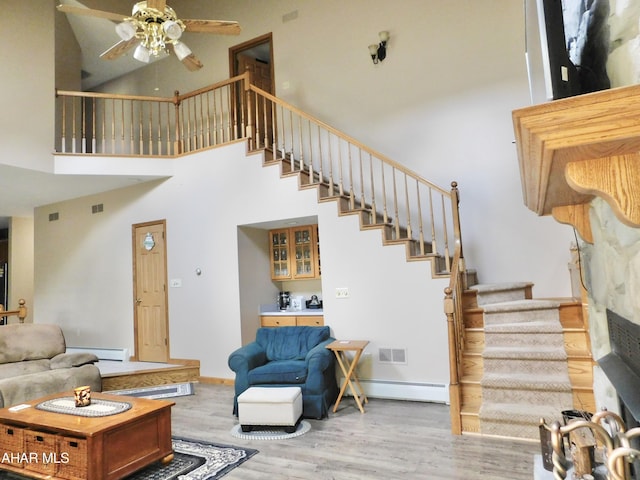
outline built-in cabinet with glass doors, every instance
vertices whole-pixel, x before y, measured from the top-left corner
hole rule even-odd
[[[269,231],[270,245],[271,275],[272,280],[316,279],[320,277],[320,263],[318,233],[318,225],[307,225],[298,227],[278,229]]]

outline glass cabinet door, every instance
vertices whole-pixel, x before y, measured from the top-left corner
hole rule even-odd
[[[291,237],[293,241],[292,255],[296,258],[292,259],[293,273],[294,278],[316,278],[316,247],[314,226],[305,226],[291,229]]]
[[[281,230],[274,230],[270,232],[271,241],[270,249],[272,276],[275,279],[282,279],[291,278],[291,274],[289,254],[289,229],[283,229]]]

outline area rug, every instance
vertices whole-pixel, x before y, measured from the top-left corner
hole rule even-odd
[[[302,435],[308,432],[311,428],[310,422],[303,420],[299,423],[295,432],[289,433],[286,432],[282,429],[278,429],[271,427],[255,427],[251,432],[243,432],[240,425],[236,424],[231,430],[231,435],[237,438],[248,440],[280,440],[294,438]]]
[[[206,442],[179,437],[172,437],[174,453],[174,459],[166,465],[157,462],[143,469],[128,477],[127,480],[202,480],[219,479],[258,453],[258,450]],[[0,472],[0,480],[27,480],[26,477],[8,472]]]

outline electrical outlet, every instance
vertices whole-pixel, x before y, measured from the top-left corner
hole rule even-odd
[[[182,287],[182,279],[176,278],[170,280],[170,287],[174,288],[178,288]]]
[[[335,288],[336,296],[336,298],[345,299],[345,298],[349,298],[349,289],[346,287]]]

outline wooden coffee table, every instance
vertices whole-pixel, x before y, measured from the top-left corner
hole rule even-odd
[[[25,403],[29,408],[13,411],[8,408],[0,408],[0,469],[9,470],[29,477],[41,479],[86,480],[114,480],[123,478],[157,460],[168,462],[173,459],[171,436],[171,408],[175,402],[115,395],[92,393],[92,399],[130,403],[131,408],[123,412],[105,416],[91,417],[45,411],[35,408],[40,402],[67,397],[73,397],[73,391],[41,398]]]

